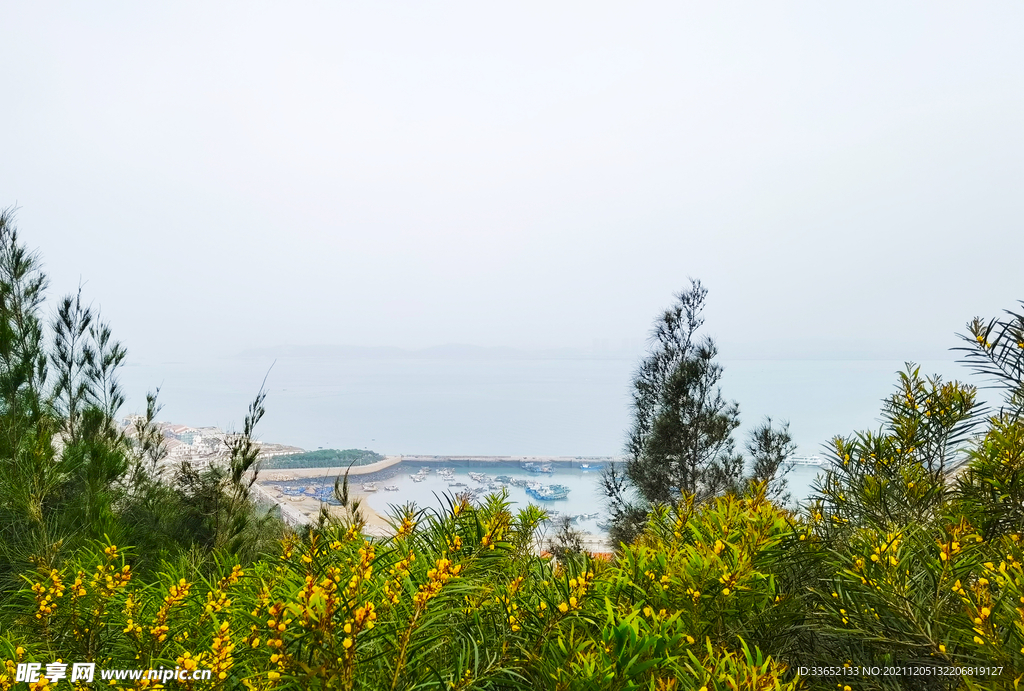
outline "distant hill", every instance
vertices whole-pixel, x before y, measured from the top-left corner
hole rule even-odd
[[[356,449],[339,450],[335,449],[327,449],[287,455],[274,456],[264,461],[262,465],[263,469],[320,468],[325,467],[352,466],[360,466],[384,460],[384,456],[373,451]]]
[[[591,359],[632,359],[637,355],[633,351],[591,350],[572,348],[561,348],[537,350],[525,350],[507,347],[486,347],[462,344],[447,344],[418,349],[407,349],[395,347],[374,347],[335,345],[285,345],[247,350],[239,353],[239,357],[321,358],[328,359],[351,360],[367,359],[378,360],[566,360]]]

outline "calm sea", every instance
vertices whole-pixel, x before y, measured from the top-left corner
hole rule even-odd
[[[267,377],[267,414],[257,430],[263,440],[308,448],[368,448],[387,454],[609,456],[620,454],[629,420],[629,386],[634,360],[367,359],[280,358]],[[880,401],[892,390],[901,361],[747,360],[724,362],[723,395],[739,402],[743,426],[737,439],[741,446],[747,430],[766,416],[787,421],[801,454],[815,454],[831,436],[877,427]],[[160,386],[161,419],[194,426],[214,425],[226,429],[240,429],[247,406],[274,360],[270,358],[250,357],[179,363],[132,364],[124,368],[121,380],[129,397],[126,413],[142,410],[146,390]],[[966,370],[952,361],[921,362],[923,372],[970,380]],[[798,469],[790,480],[794,496],[805,496],[816,470]]]

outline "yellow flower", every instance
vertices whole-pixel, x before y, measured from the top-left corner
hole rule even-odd
[[[352,638],[350,637],[346,637],[343,641],[343,647],[347,649],[350,648],[353,644]]]

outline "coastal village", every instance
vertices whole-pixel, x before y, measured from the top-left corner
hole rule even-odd
[[[164,437],[164,447],[166,454],[160,465],[164,467],[177,465],[184,460],[190,460],[197,468],[226,460],[229,454],[227,441],[232,434],[216,427],[193,427],[185,425],[157,421],[153,423]],[[305,451],[298,447],[257,441],[262,458],[300,453]],[[144,421],[141,416],[129,416],[122,420],[122,430],[130,437],[134,436],[134,431],[137,423]]]

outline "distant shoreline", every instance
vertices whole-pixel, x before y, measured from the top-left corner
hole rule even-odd
[[[261,481],[281,481],[293,479],[344,475],[347,471],[350,476],[370,475],[402,463],[444,464],[475,463],[519,463],[523,462],[568,465],[583,463],[609,463],[623,461],[623,457],[603,456],[509,456],[455,455],[388,455],[381,461],[363,465],[295,468],[266,468],[261,471]]]
[[[404,462],[440,463],[449,462],[518,462],[551,463],[565,463],[569,464],[584,462],[618,462],[624,460],[623,457],[613,456],[494,456],[472,455],[404,455],[400,457]]]

